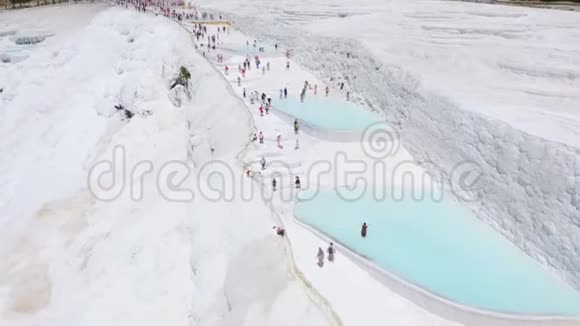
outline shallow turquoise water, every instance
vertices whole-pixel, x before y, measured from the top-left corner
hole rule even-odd
[[[253,58],[254,54],[255,55],[263,56],[263,53],[259,52],[258,47],[253,47],[252,43],[248,46],[245,44],[232,44],[230,45],[223,45],[219,48],[225,51],[230,51],[245,55],[247,54],[252,55],[251,61],[252,65],[252,68],[255,68]]]
[[[294,212],[299,220],[316,228],[371,260],[381,267],[450,300],[481,309],[522,314],[541,314],[580,315],[580,294],[543,268],[512,244],[456,203],[438,203],[430,200],[415,202],[410,198],[399,201],[376,202],[371,195],[354,202],[343,201],[335,192],[319,193],[313,200],[299,202]],[[367,239],[360,238],[360,229],[363,221],[369,225]]]
[[[316,95],[308,94],[304,102],[302,104],[297,97],[296,99],[290,97],[283,100],[274,100],[273,105],[276,109],[291,115],[307,122],[312,125],[325,129],[342,130],[362,130],[374,123],[380,121],[379,116],[370,112],[364,110],[350,102],[325,97],[322,95]]]

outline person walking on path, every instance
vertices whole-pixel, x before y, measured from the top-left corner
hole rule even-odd
[[[284,237],[285,233],[285,232],[284,228],[280,227],[276,227],[276,231],[277,235],[281,236],[279,237]]]
[[[262,132],[260,130],[259,135],[259,142],[260,144],[264,144],[264,137]]]
[[[301,184],[299,176],[296,176],[295,179],[295,187],[296,189],[300,189],[301,188]]]
[[[366,238],[367,234],[367,230],[368,226],[366,223],[367,222],[364,222],[361,229],[361,236],[364,238]]]
[[[294,124],[294,130],[295,134],[298,134],[299,128],[298,122],[297,119],[295,119]]]
[[[277,138],[277,146],[279,149],[283,149],[282,140],[282,139],[281,135],[278,135]]]
[[[331,242],[327,250],[328,256],[328,260],[329,262],[333,262],[334,260],[335,249],[332,242]]]
[[[323,267],[324,263],[324,252],[319,246],[318,252],[316,256],[317,260],[318,260],[317,265],[321,268]]]

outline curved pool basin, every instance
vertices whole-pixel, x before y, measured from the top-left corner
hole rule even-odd
[[[276,109],[304,121],[313,126],[324,129],[335,130],[362,130],[374,123],[381,121],[380,117],[376,114],[367,111],[350,102],[338,100],[334,98],[328,98],[321,95],[317,95],[308,94],[304,102],[300,102],[299,99],[289,98],[282,100],[275,100],[272,106]]]
[[[549,272],[492,229],[455,202],[437,202],[432,200],[414,201],[411,197],[400,201],[388,200],[376,202],[371,194],[356,201],[345,201],[334,191],[317,194],[314,199],[299,201],[294,212],[297,219],[334,239],[380,267],[442,298],[481,310],[519,315],[541,315],[580,316],[580,294],[564,282]],[[359,236],[363,221],[369,225],[367,238]]]

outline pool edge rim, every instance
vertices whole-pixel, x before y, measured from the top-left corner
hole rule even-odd
[[[471,306],[454,301],[429,290],[389,270],[379,266],[371,260],[347,246],[340,241],[309,224],[301,221],[297,215],[295,206],[292,210],[292,217],[295,223],[324,241],[332,241],[341,251],[345,256],[367,272],[376,280],[399,295],[420,307],[444,318],[471,325],[487,325],[491,322],[495,325],[539,325],[580,325],[580,315],[576,315],[528,314],[511,313],[484,309]]]

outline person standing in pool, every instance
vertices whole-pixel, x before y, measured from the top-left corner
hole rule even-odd
[[[366,223],[367,222],[364,222],[361,229],[361,236],[364,238],[366,238],[367,233],[367,229],[368,227]]]

